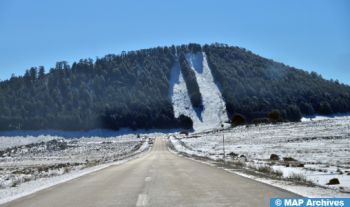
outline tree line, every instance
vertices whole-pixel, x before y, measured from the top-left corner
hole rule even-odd
[[[109,54],[104,57],[95,59],[83,59],[70,65],[65,61],[60,61],[46,73],[44,67],[33,67],[27,70],[23,76],[13,76],[8,80],[0,82],[0,130],[29,129],[45,129],[84,130],[100,128],[118,129],[124,127],[135,129],[142,128],[192,128],[192,120],[184,115],[175,119],[170,95],[169,97],[171,69],[177,59],[179,60],[192,104],[195,108],[202,107],[201,95],[194,74],[185,58],[186,53],[205,52],[208,59],[208,63],[215,80],[222,93],[230,118],[237,114],[241,114],[249,121],[265,117],[273,111],[278,111],[282,119],[292,121],[299,121],[302,115],[327,114],[350,112],[350,87],[337,81],[324,80],[319,74],[314,72],[310,73],[258,56],[245,49],[221,44],[202,45],[194,44],[177,46],[161,47],[127,52],[120,55]]]
[[[303,115],[312,115],[317,114],[328,115],[336,113],[350,112],[350,87],[337,81],[323,79],[322,76],[314,72],[308,72],[276,62],[272,60],[261,57],[243,48],[236,47],[220,44],[213,44],[202,47],[208,57],[208,62],[215,80],[221,89],[229,115],[232,116],[236,113],[242,114],[250,121],[259,118],[266,117],[267,114],[275,110],[279,111],[283,119],[291,121],[299,121]]]

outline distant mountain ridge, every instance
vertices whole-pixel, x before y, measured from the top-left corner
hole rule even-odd
[[[220,44],[203,45],[189,44],[179,46],[161,47],[132,51],[118,55],[107,55],[102,58],[81,60],[70,65],[66,62],[59,62],[46,74],[43,67],[34,67],[26,71],[25,75],[0,82],[0,130],[34,129],[88,130],[98,128],[118,129],[125,127],[134,129],[145,128],[190,128],[201,125],[196,118],[203,118],[202,127],[209,123],[215,127],[228,120],[236,113],[242,114],[249,121],[265,117],[270,111],[279,111],[283,119],[291,121],[299,121],[302,115],[327,114],[350,112],[350,86],[334,81],[325,80],[320,75],[293,68],[256,55],[246,49]],[[174,67],[180,71],[174,72]],[[178,86],[173,82],[178,80]],[[175,74],[183,76],[173,77]]]

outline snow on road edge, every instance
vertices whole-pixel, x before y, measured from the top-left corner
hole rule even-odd
[[[46,178],[43,178],[36,180],[24,183],[15,188],[9,189],[5,191],[0,192],[0,204],[4,204],[17,199],[37,192],[54,186],[63,183],[80,177],[106,168],[115,165],[119,165],[142,156],[147,152],[149,152],[151,148],[146,140],[142,145],[137,151],[133,152],[133,154],[125,159],[109,163],[99,165],[87,168],[77,171],[65,174],[58,176]]]
[[[348,194],[337,192],[331,189],[327,189],[315,186],[316,187],[310,187],[306,186],[298,185],[292,182],[280,180],[274,180],[265,178],[261,178],[256,176],[250,175],[230,169],[226,168],[218,167],[228,172],[247,178],[266,184],[279,188],[283,189],[288,191],[305,197],[314,198],[346,198],[350,196]],[[191,153],[186,153],[189,151],[182,151],[177,148],[183,148],[182,144],[179,144],[177,140],[171,137],[168,141],[173,145],[174,149],[168,148],[170,152],[182,157],[214,167],[217,167],[213,164],[202,160],[195,159]],[[189,157],[181,155],[180,152],[185,154],[189,156]]]

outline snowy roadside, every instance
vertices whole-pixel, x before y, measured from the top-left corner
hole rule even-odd
[[[237,174],[237,175],[248,178],[253,180],[280,188],[302,196],[312,198],[345,198],[349,197],[349,193],[344,193],[338,192],[332,189],[323,188],[318,186],[313,186],[299,185],[291,181],[280,180],[276,179],[270,179],[265,177],[261,177],[257,175],[253,175],[245,172],[241,169],[233,169],[229,167],[225,167],[221,164],[217,165],[217,160],[211,160],[210,158],[201,156],[183,151],[177,151],[182,148],[181,144],[177,143],[174,138],[170,138],[170,142],[174,147],[169,149],[171,152],[188,159],[212,166],[213,167],[217,167],[231,173]]]
[[[350,117],[339,117],[339,118],[320,120],[310,122],[296,123],[288,123],[277,125],[265,125],[244,127],[240,127],[218,131],[194,133],[187,137],[180,135],[171,137],[170,140],[177,152],[187,157],[197,158],[199,160],[225,168],[225,170],[288,190],[302,195],[308,197],[349,197],[350,185],[350,130],[349,132],[350,121]],[[225,136],[226,166],[222,164],[223,154],[222,139]],[[328,182],[335,177],[341,183],[329,186]]]
[[[6,157],[6,150],[2,151],[2,157],[0,160],[1,175],[0,173],[0,204],[2,204],[53,186],[114,165],[118,165],[141,156],[151,149],[148,139],[138,139],[130,137],[128,138],[93,138],[63,141],[62,142],[68,141],[67,148],[63,148],[60,144],[61,150],[53,149],[52,141],[57,139],[47,138],[47,142],[32,143],[28,144],[29,141],[23,141],[28,145],[18,145],[14,148],[12,143],[11,145],[11,156]],[[71,163],[63,163],[62,159],[67,161]],[[85,158],[90,160],[83,161]]]

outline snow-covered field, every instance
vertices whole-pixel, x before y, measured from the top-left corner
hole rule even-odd
[[[106,138],[96,137],[73,139],[66,139],[62,137],[48,136],[30,137],[32,136],[22,137],[0,137],[0,204],[18,197],[53,185],[103,168],[113,164],[117,164],[123,162],[140,153],[147,150],[149,146],[147,138],[139,138],[135,135],[127,135],[123,136]]]
[[[181,139],[170,138],[177,151],[184,152],[191,155],[196,155],[210,158],[214,160],[223,159],[223,135],[225,139],[225,147],[226,161],[242,161],[245,167],[262,171],[268,169],[285,179],[306,181],[310,181],[319,186],[333,189],[338,192],[350,192],[350,117],[343,116],[330,119],[316,119],[316,121],[310,121],[295,123],[286,123],[274,125],[243,126],[221,131],[203,132],[191,134],[188,138],[184,137]],[[329,179],[337,178],[341,184],[333,185],[328,185]],[[271,154],[275,154],[275,160],[270,159]]]
[[[191,118],[193,122],[193,128],[197,131],[218,128],[222,123],[226,122],[228,118],[225,104],[220,91],[218,87],[215,83],[210,69],[208,65],[205,53],[196,53],[194,54],[190,53],[185,56],[195,74],[196,78],[202,98],[203,107],[203,111],[198,112],[193,109],[187,89],[185,81],[181,72],[180,66],[178,62],[176,62],[172,69],[170,93],[172,100],[175,116],[176,118],[182,114]]]

